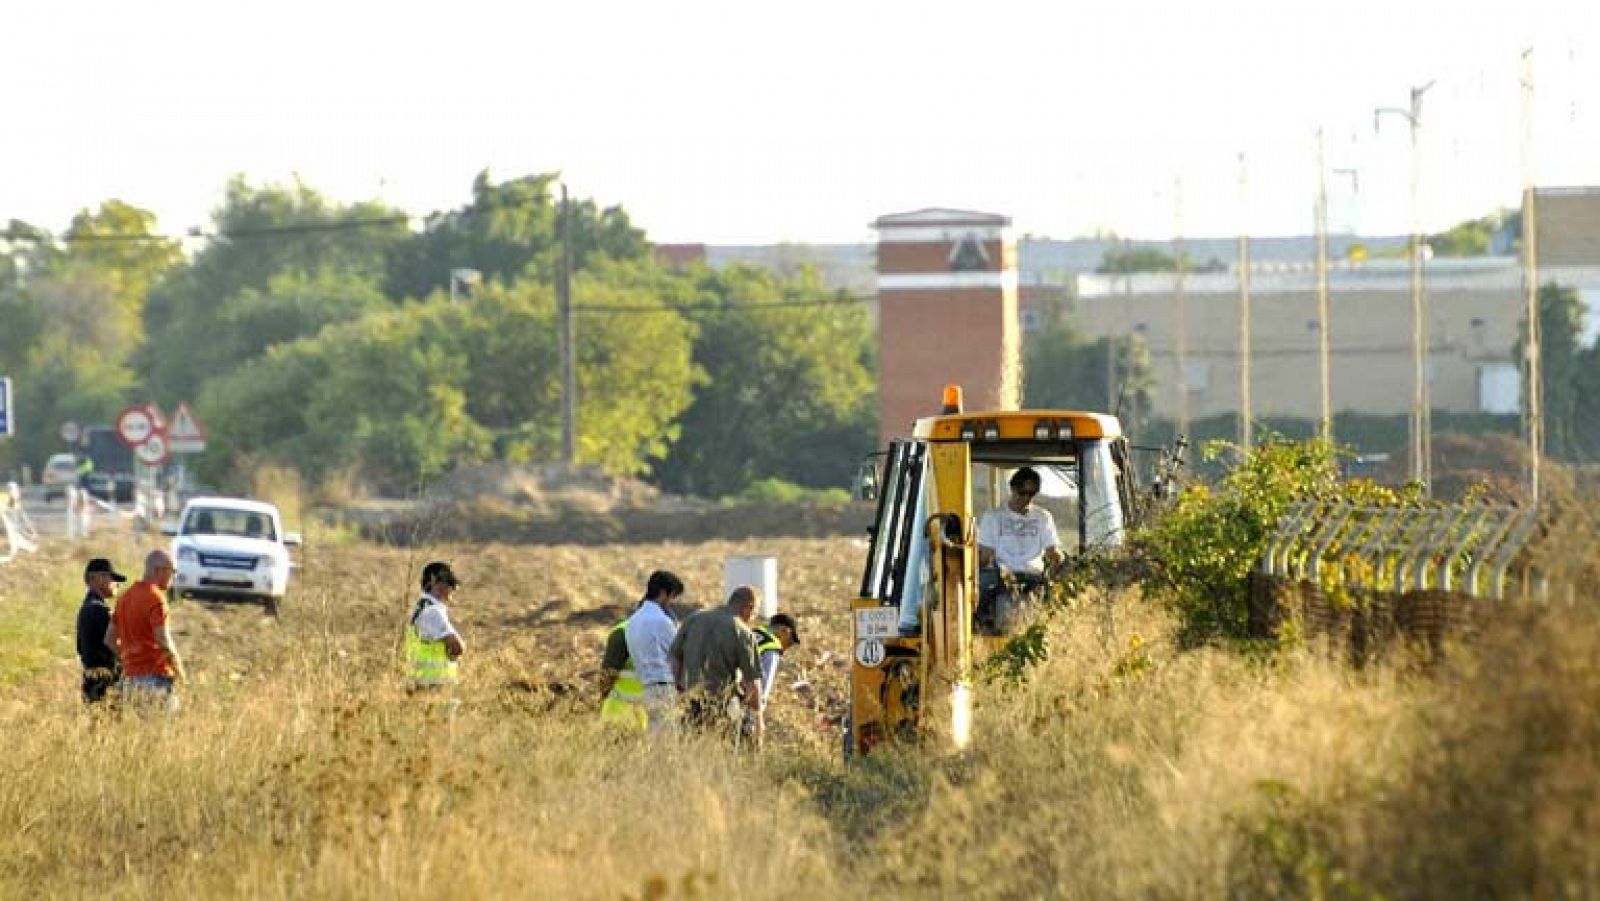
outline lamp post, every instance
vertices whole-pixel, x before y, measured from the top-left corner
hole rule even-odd
[[[1533,142],[1535,88],[1534,84],[1533,51],[1531,47],[1523,51],[1521,81],[1523,130],[1521,151],[1523,172],[1522,221],[1526,332],[1524,369],[1526,383],[1524,412],[1528,445],[1528,492],[1530,501],[1536,504],[1540,501],[1541,461],[1544,450],[1541,314],[1538,288],[1537,213]]]
[[[1420,178],[1420,134],[1422,97],[1435,84],[1431,82],[1411,89],[1409,108],[1384,107],[1374,108],[1374,130],[1379,131],[1383,114],[1396,115],[1406,118],[1410,129],[1410,233],[1408,241],[1408,253],[1410,268],[1410,296],[1412,312],[1413,390],[1411,405],[1409,462],[1411,477],[1422,484],[1425,495],[1431,493],[1431,402],[1428,391],[1426,365],[1428,340],[1427,305],[1423,282],[1421,221],[1419,188]]]
[[[1250,240],[1248,232],[1248,179],[1245,153],[1238,154],[1238,185],[1241,210],[1241,220],[1238,241],[1238,330],[1237,341],[1238,349],[1240,406],[1238,416],[1238,440],[1243,451],[1248,454],[1253,448],[1253,419],[1251,389],[1251,353]]]
[[[1320,410],[1321,418],[1319,436],[1326,441],[1333,442],[1333,415],[1331,389],[1329,277],[1327,168],[1325,160],[1323,132],[1320,128],[1317,132],[1317,195],[1315,207],[1316,219],[1316,279],[1318,348],[1320,383]],[[1356,169],[1336,168],[1332,172],[1337,175],[1349,175],[1355,183],[1355,190],[1359,192],[1359,177]]]

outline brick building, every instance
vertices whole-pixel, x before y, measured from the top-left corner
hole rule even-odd
[[[907,433],[915,418],[938,413],[942,386],[951,383],[961,384],[970,409],[1014,409],[1020,398],[1020,333],[1018,325],[1016,251],[1008,217],[991,214],[947,209],[926,209],[878,218],[872,225],[877,231],[877,293],[880,348],[880,442]]]

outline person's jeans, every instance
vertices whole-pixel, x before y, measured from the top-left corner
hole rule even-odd
[[[678,695],[676,688],[670,684],[653,684],[644,686],[644,705],[647,715],[647,731],[654,736],[674,732],[676,727],[676,710]]]
[[[156,711],[170,714],[176,713],[180,706],[178,697],[174,690],[174,679],[166,676],[150,675],[129,677],[124,680],[124,699],[130,707],[143,711]]]

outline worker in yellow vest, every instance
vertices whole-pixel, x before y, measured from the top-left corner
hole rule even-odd
[[[609,632],[603,656],[600,687],[604,699],[601,706],[600,717],[602,722],[636,732],[646,732],[648,721],[647,711],[644,705],[644,687],[637,674],[628,653],[626,638],[627,619],[623,619]]]
[[[459,681],[459,661],[465,649],[458,633],[449,618],[448,604],[460,584],[449,565],[435,560],[424,567],[421,579],[422,594],[413,609],[405,630],[404,651],[409,687],[414,691],[434,691],[451,687]]]

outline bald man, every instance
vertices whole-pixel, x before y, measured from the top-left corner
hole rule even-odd
[[[751,629],[761,593],[754,586],[744,585],[733,590],[725,606],[697,612],[685,621],[673,641],[669,653],[675,676],[688,701],[687,721],[690,726],[708,732],[727,732],[738,736],[738,724],[744,720],[742,710],[752,713],[751,737],[759,747],[761,739],[761,673],[755,635]]]
[[[117,652],[121,661],[127,700],[132,702],[174,712],[179,704],[174,689],[177,682],[187,680],[183,664],[170,632],[166,592],[170,587],[174,574],[173,559],[164,551],[156,550],[146,557],[143,577],[120,595],[105,636],[105,644]]]

